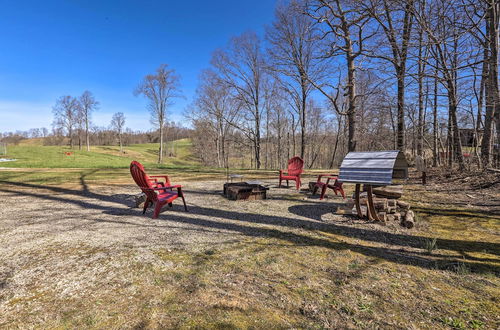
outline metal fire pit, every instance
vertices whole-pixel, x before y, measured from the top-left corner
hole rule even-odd
[[[259,200],[266,199],[267,197],[266,193],[269,188],[266,187],[259,184],[253,184],[245,182],[239,182],[237,183],[225,183],[223,189],[223,193],[225,197],[231,200]]]
[[[403,152],[396,150],[394,151],[364,152],[351,152],[347,154],[342,163],[340,168],[339,181],[347,183],[355,183],[355,204],[358,216],[363,217],[360,204],[360,185],[363,184],[367,194],[367,215],[369,220],[379,220],[378,216],[374,208],[372,186],[383,186],[392,184],[393,179],[407,179],[408,175],[408,164]]]

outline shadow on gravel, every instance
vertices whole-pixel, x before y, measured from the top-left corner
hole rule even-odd
[[[143,216],[140,209],[128,208],[122,194],[112,195],[101,194],[89,191],[87,186],[83,184],[81,190],[6,181],[0,181],[0,191],[21,196],[30,196],[37,199],[57,201],[80,206],[84,208],[99,210],[106,214],[117,216],[116,220],[100,219],[87,219],[96,222],[110,222],[128,225],[149,227],[153,225],[150,221],[162,221],[161,227],[164,221],[191,224],[202,228],[193,230],[212,231],[231,231],[254,237],[267,237],[285,240],[297,245],[319,246],[337,250],[351,250],[369,256],[409,265],[432,269],[454,269],[459,262],[474,272],[484,272],[500,274],[500,268],[492,264],[476,263],[464,259],[459,261],[453,258],[437,255],[430,256],[421,254],[427,237],[399,234],[375,230],[370,228],[357,228],[342,222],[322,221],[322,216],[333,211],[340,204],[328,203],[307,202],[289,207],[290,216],[277,216],[249,213],[190,205],[189,212],[183,212],[181,206],[174,204],[173,213],[166,207],[158,220],[151,220],[151,209],[145,214],[143,224],[132,223],[118,218],[130,216]],[[465,256],[467,252],[484,252],[500,255],[500,244],[491,242],[477,242],[460,240],[440,239],[436,242],[440,249],[458,251]],[[336,238],[321,236],[326,233],[363,240],[393,245],[391,248],[368,246],[358,243],[349,243]],[[418,248],[418,252],[405,250],[405,247]],[[116,205],[101,205],[103,201]],[[55,193],[37,192],[37,189]],[[74,199],[75,195],[86,199]],[[16,186],[30,189],[15,189]],[[206,195],[214,195],[211,191]],[[66,198],[69,194],[74,198]]]

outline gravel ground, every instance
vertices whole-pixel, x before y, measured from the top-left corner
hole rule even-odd
[[[140,191],[135,186],[98,186],[79,188],[68,188],[33,186],[28,184],[18,186],[6,185],[0,186],[0,197],[3,205],[0,209],[0,238],[2,242],[0,248],[1,256],[7,259],[15,255],[49,243],[70,243],[74,245],[82,243],[97,247],[115,247],[120,245],[130,247],[190,247],[195,249],[198,244],[220,243],[251,232],[253,226],[270,225],[301,227],[300,224],[343,217],[332,214],[335,207],[332,202],[342,202],[341,198],[320,201],[315,197],[308,196],[306,191],[297,192],[293,189],[278,188],[272,182],[264,182],[272,188],[268,191],[268,199],[260,201],[229,201],[221,195],[222,182],[190,182],[183,185],[189,212],[185,212],[180,199],[174,201],[173,209],[165,206],[159,218],[155,220],[151,219],[152,207],[143,216],[142,209],[132,207],[134,203],[132,196]],[[244,232],[247,226],[250,232]]]
[[[121,273],[117,270],[128,266],[121,263],[133,260],[161,265],[166,262],[161,260],[154,253],[160,249],[181,249],[189,251],[196,251],[217,245],[239,241],[246,237],[267,237],[296,232],[342,218],[332,212],[336,208],[332,202],[342,202],[339,197],[322,201],[303,192],[297,192],[291,188],[277,188],[275,182],[265,182],[270,188],[267,200],[255,201],[230,201],[221,196],[223,181],[215,182],[191,182],[183,184],[189,212],[185,212],[180,200],[174,201],[173,209],[166,206],[158,219],[151,219],[152,207],[143,216],[142,209],[132,207],[134,203],[133,195],[139,192],[136,186],[107,186],[53,187],[27,184],[11,185],[0,185],[0,296],[0,308],[14,312],[12,301],[27,298],[35,289],[50,290],[64,297],[84,296],[88,287],[95,287],[100,284],[109,286],[113,274]],[[164,267],[170,266],[167,262]]]

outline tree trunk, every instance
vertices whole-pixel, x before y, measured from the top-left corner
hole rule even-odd
[[[158,163],[162,163],[163,157],[163,134],[164,136],[163,127],[163,120],[161,120],[160,126],[159,131],[160,129],[160,143],[159,154]]]
[[[73,149],[73,131],[71,127],[69,128],[70,144],[70,148]]]
[[[404,87],[405,89],[404,80],[404,73],[402,72],[403,68],[399,66],[397,75],[398,76],[397,80],[397,99],[398,97],[397,106],[398,106],[397,111],[397,149],[398,149],[404,152],[405,148],[405,135],[404,131],[405,127],[404,118]]]
[[[438,149],[438,136],[439,132],[438,121],[438,110],[437,112],[438,104],[438,68],[436,67],[435,73],[434,86],[434,91],[433,114],[433,167],[437,167],[439,162]],[[437,61],[436,60],[436,64],[437,66]]]
[[[301,114],[301,149],[300,156],[303,160],[305,155],[306,141],[306,103],[307,99],[306,80],[304,77],[305,73],[303,73],[301,78],[301,84],[302,100],[301,105],[302,109]]]
[[[260,169],[261,167],[260,150],[261,152],[261,143],[260,122],[260,113],[258,103],[255,106],[255,115],[256,113],[255,128],[256,133],[255,136],[255,161],[256,169]]]
[[[355,138],[356,126],[356,107],[355,100],[356,102],[355,77],[355,69],[354,60],[351,55],[351,51],[347,51],[348,75],[348,103],[349,101],[347,114],[348,122],[348,152],[355,151],[356,149],[356,142]],[[351,45],[349,42],[349,46],[351,49]]]
[[[422,28],[419,31],[419,49],[418,54],[419,52],[418,67],[418,114],[417,137],[417,155],[423,157],[423,149],[424,127],[424,111],[423,96],[424,98],[423,91],[423,79],[425,72],[425,65],[422,59],[423,54],[422,50],[423,34]]]
[[[90,151],[90,146],[89,131],[89,127],[88,118],[89,117],[85,118],[85,125],[86,139],[86,143],[87,151]]]
[[[120,131],[119,135],[119,139],[120,153],[123,153],[122,139],[122,135]]]
[[[481,151],[484,168],[490,166],[492,160],[491,153],[491,148],[493,137],[493,123],[495,116],[495,112],[500,111],[500,101],[498,77],[498,35],[499,5],[496,0],[490,0],[486,21],[486,31],[489,50],[488,67],[488,74],[487,85],[485,86],[486,100],[486,110],[484,124],[484,132]]]
[[[465,169],[465,165],[462,151],[462,147],[460,138],[459,133],[459,129],[457,119],[457,101],[455,89],[452,89],[452,93],[448,95],[449,99],[449,113],[452,132],[453,143],[451,144],[453,152],[461,170]]]

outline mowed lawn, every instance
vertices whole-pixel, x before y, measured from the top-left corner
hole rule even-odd
[[[0,158],[16,159],[14,161],[0,162],[0,180],[11,182],[25,182],[41,184],[62,184],[71,185],[80,184],[83,180],[89,184],[116,183],[114,184],[133,183],[129,171],[130,161],[135,160],[141,162],[146,168],[149,174],[168,174],[174,180],[213,180],[226,178],[228,173],[225,169],[203,166],[192,150],[192,143],[188,138],[165,143],[165,147],[167,151],[162,164],[158,164],[159,143],[137,144],[124,146],[124,153],[120,152],[119,146],[92,146],[90,152],[86,151],[84,146],[80,151],[77,146],[72,149],[66,146],[44,146],[42,139],[29,139],[23,141],[18,145],[9,145],[7,155],[1,155]],[[244,174],[246,179],[276,176],[277,170],[253,170],[236,168],[229,171]],[[312,175],[322,170],[310,170],[306,171]]]
[[[29,140],[21,142],[19,145],[8,145],[8,154],[0,157],[5,158],[17,159],[11,162],[2,162],[1,167],[20,168],[127,168],[130,164],[130,160],[137,160],[146,165],[158,167],[177,167],[194,166],[198,165],[197,159],[191,155],[191,142],[188,138],[166,143],[165,148],[171,152],[172,146],[175,151],[175,157],[170,157],[166,156],[162,165],[158,166],[157,162],[159,146],[157,143],[140,144],[125,146],[122,154],[118,146],[92,146],[90,152],[87,152],[84,147],[80,151],[77,146],[72,149],[68,147],[54,146],[44,146],[39,138],[34,141]]]

